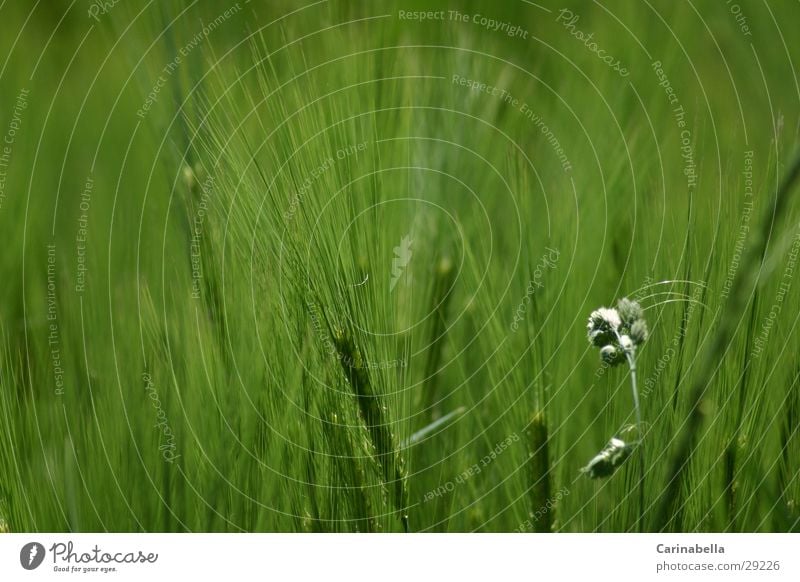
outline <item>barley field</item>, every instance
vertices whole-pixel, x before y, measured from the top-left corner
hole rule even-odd
[[[800,184],[799,3],[793,0],[570,2],[194,0],[172,2],[0,1],[0,234],[0,527],[3,531],[222,532],[784,532],[800,530]]]

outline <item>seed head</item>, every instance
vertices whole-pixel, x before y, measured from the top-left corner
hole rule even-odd
[[[596,347],[602,347],[608,344],[613,341],[613,334],[603,330],[595,329],[588,331],[588,338],[590,343]]]
[[[615,366],[621,363],[625,360],[624,352],[613,345],[607,345],[602,347],[600,351],[601,359],[606,363],[612,366]]]
[[[648,336],[648,330],[647,325],[644,319],[638,319],[631,325],[630,334],[631,338],[636,345],[641,345],[647,340]]]
[[[623,298],[618,301],[617,310],[622,323],[625,327],[630,328],[634,322],[642,318],[643,316],[643,311],[638,303],[627,298]]]
[[[595,323],[595,327],[608,327],[612,329],[616,329],[620,327],[621,323],[620,315],[616,309],[602,307],[593,312],[590,317],[590,321]]]
[[[619,300],[616,309],[602,307],[592,312],[589,318],[587,326],[587,334],[589,342],[600,350],[601,359],[607,364],[615,366],[625,361],[627,356],[632,356],[636,347],[645,341],[647,336],[647,328],[643,318],[643,310],[637,302],[624,298]]]
[[[587,333],[589,341],[597,347],[602,347],[613,342],[621,322],[619,315],[615,309],[601,308],[591,313],[587,326]]]

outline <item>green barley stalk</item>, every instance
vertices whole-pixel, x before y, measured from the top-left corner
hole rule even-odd
[[[380,397],[375,393],[361,354],[350,337],[346,332],[340,331],[334,334],[334,339],[344,373],[355,394],[359,410],[368,430],[375,452],[376,459],[382,469],[385,484],[392,490],[394,503],[405,531],[409,531],[407,508],[408,495],[404,467],[404,462],[389,424]]]
[[[317,468],[316,457],[318,453],[316,435],[313,429],[313,418],[317,413],[314,409],[310,391],[307,386],[307,369],[303,366],[300,375],[300,384],[302,388],[303,409],[305,413],[303,417],[304,428],[307,440],[305,454],[305,470],[306,488],[311,520],[310,529],[316,533],[320,531],[321,515],[317,498]],[[308,361],[310,344],[307,336],[303,336],[301,350],[301,361]],[[327,422],[322,424],[327,427]],[[329,442],[335,442],[332,438]]]
[[[726,505],[728,513],[728,522],[727,526],[730,531],[735,531],[736,497],[737,452],[740,446],[740,439],[743,425],[746,400],[746,390],[751,360],[751,348],[756,327],[758,299],[757,289],[752,300],[745,342],[743,346],[742,364],[743,370],[740,376],[738,390],[739,399],[737,417],[733,434],[729,438],[725,451]]]
[[[380,531],[381,527],[379,521],[375,518],[372,503],[370,498],[366,475],[363,464],[357,459],[353,459],[353,463],[349,463],[355,493],[356,509],[359,520],[359,531],[370,533]],[[348,441],[353,449],[354,448],[352,435],[348,435]],[[340,462],[346,459],[340,458]]]
[[[527,433],[530,450],[530,455],[527,462],[529,478],[532,484],[530,488],[531,515],[547,507],[547,502],[551,499],[552,485],[552,477],[549,458],[549,437],[546,417],[543,411],[537,411],[533,416]],[[552,531],[554,515],[554,511],[542,511],[542,517],[534,521],[532,525],[533,531],[539,533],[548,533]]]
[[[676,364],[676,374],[673,392],[673,410],[677,409],[679,389],[683,375],[683,368],[684,350],[688,324],[690,301],[686,301],[683,305],[683,311],[679,331]],[[692,239],[691,235],[694,229],[693,216],[692,210],[694,205],[690,199],[687,221],[687,232],[684,247],[685,266],[684,273],[684,294],[687,298],[691,296],[692,267],[691,254],[692,249],[691,245]]]
[[[736,482],[735,478],[736,466],[736,443],[732,438],[727,444],[724,455],[724,479],[725,487],[724,492],[725,500],[726,522],[726,531],[733,531],[735,523],[736,491]]]
[[[639,446],[642,446],[644,428],[642,424],[641,410],[637,382],[637,370],[635,352],[636,348],[634,346],[630,351],[626,350],[625,355],[629,368],[633,401],[636,421],[636,434],[639,441]],[[644,465],[640,458],[637,464],[639,469],[638,486],[638,501],[640,516],[644,510],[644,505],[645,489],[644,485],[645,477]],[[644,523],[642,519],[637,520],[640,530],[644,529]],[[615,331],[618,341],[622,342],[619,333]]]
[[[800,425],[800,366],[793,373],[791,384],[787,393],[785,404],[785,412],[780,441],[781,447],[781,456],[778,468],[777,485],[781,508],[789,514],[790,520],[792,515],[796,516],[796,522],[788,529],[781,529],[776,526],[775,531],[793,531],[800,522],[800,514],[798,514],[798,499],[792,493],[792,486],[800,474],[797,467],[797,449],[798,433]],[[798,489],[795,484],[794,490]]]
[[[372,533],[380,530],[380,524],[375,518],[366,476],[358,451],[363,448],[357,445],[356,440],[348,427],[339,424],[338,415],[330,413],[322,421],[323,432],[326,441],[332,448],[334,469],[338,474],[339,480],[352,486],[347,491],[353,495],[353,501],[358,519],[358,531]],[[335,410],[336,406],[333,398],[328,396],[326,410]]]
[[[698,436],[706,415],[704,399],[707,388],[717,372],[737,327],[738,317],[747,305],[749,292],[757,283],[760,276],[760,265],[764,262],[768,240],[774,217],[785,214],[789,197],[800,175],[800,155],[797,155],[777,191],[774,206],[765,208],[759,229],[755,229],[753,239],[741,261],[739,270],[733,280],[729,297],[723,307],[719,325],[711,343],[707,345],[698,361],[699,367],[689,394],[690,411],[671,456],[668,471],[652,529],[659,531],[664,530],[671,520],[676,500],[679,495],[685,472],[694,453]]]
[[[432,316],[432,323],[430,331],[430,340],[426,360],[423,390],[424,396],[424,410],[429,411],[431,420],[437,420],[441,415],[441,405],[439,401],[438,381],[442,350],[447,332],[447,315],[449,305],[452,295],[451,291],[455,274],[450,258],[443,258],[436,267],[435,281],[431,296]]]

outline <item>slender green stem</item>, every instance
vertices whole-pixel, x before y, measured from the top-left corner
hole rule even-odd
[[[637,431],[637,438],[640,434],[642,421],[639,398],[637,386],[637,371],[635,357],[635,346],[631,347],[629,350],[623,347],[621,338],[618,332],[614,330],[618,342],[625,354],[630,370],[632,391]]]
[[[641,430],[642,419],[641,418],[641,412],[637,384],[637,372],[635,360],[635,354],[626,352],[630,370],[632,391],[634,405],[636,418],[637,432]]]
[[[630,371],[631,377],[631,384],[636,423],[637,446],[640,446],[643,439],[642,428],[641,410],[637,385],[637,371],[635,354],[636,346],[631,346],[630,350],[623,348],[626,356]],[[639,493],[639,512],[644,511],[644,465],[640,458],[638,463],[639,471],[638,491]],[[640,532],[644,530],[644,522],[640,517],[638,524]],[[622,343],[619,334],[615,332],[621,345]]]
[[[688,396],[688,416],[682,424],[682,430],[676,439],[657,512],[651,528],[656,531],[664,530],[671,521],[674,514],[674,504],[678,498],[683,481],[683,476],[696,449],[697,437],[705,420],[706,408],[702,406],[707,389],[719,371],[723,360],[738,328],[740,318],[762,275],[762,266],[766,258],[768,238],[774,235],[775,218],[785,215],[791,193],[800,179],[800,154],[795,154],[795,158],[789,167],[775,195],[774,204],[765,206],[759,227],[753,230],[752,240],[740,262],[738,271],[732,281],[728,297],[724,303],[719,318],[719,324],[710,343],[704,342],[704,349],[699,359],[700,367],[696,372]]]

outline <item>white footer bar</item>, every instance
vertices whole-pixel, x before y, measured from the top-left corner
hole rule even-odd
[[[417,534],[406,535],[292,534],[0,534],[0,580],[113,580],[182,579],[194,575],[203,580],[237,580],[254,578],[273,580],[299,580],[408,582],[418,580],[498,581],[516,579],[561,579],[668,580],[672,579],[709,580],[800,580],[800,537],[792,534]]]

